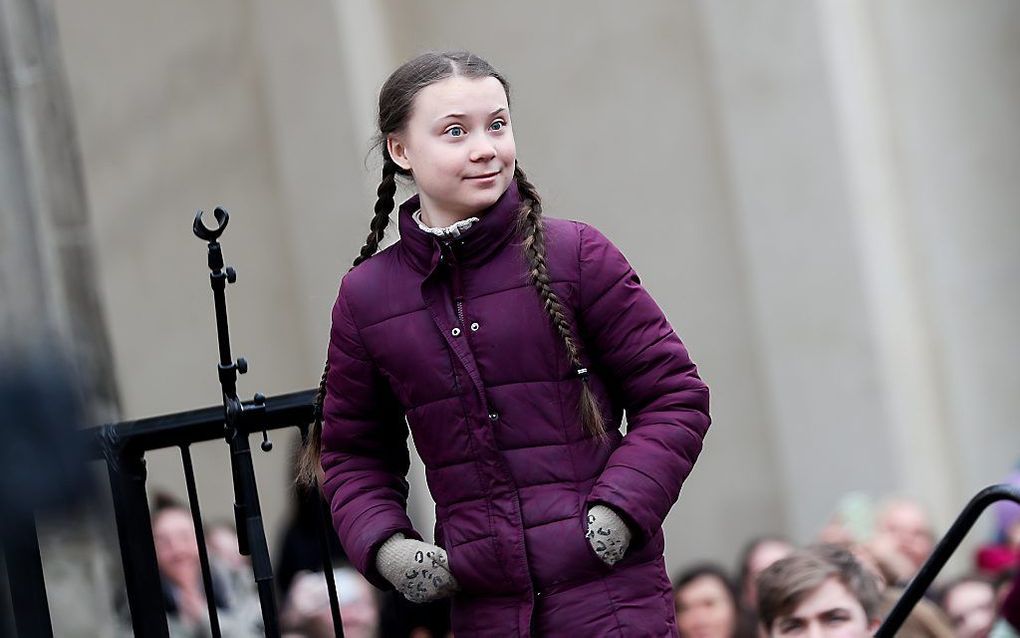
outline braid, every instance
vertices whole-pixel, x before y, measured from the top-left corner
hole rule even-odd
[[[396,176],[400,169],[384,149],[384,163],[382,169],[382,179],[377,189],[377,201],[374,208],[375,213],[370,225],[370,232],[358,256],[353,262],[352,269],[375,254],[384,236],[384,232],[390,220],[390,215],[395,205],[394,198],[396,190]],[[322,472],[321,465],[321,442],[323,411],[327,378],[330,367],[327,359],[314,402],[314,421],[304,444],[304,448],[298,461],[297,476],[297,484],[307,487],[313,487],[319,484]]]
[[[301,486],[307,488],[315,487],[321,483],[322,473],[320,460],[321,454],[322,413],[326,390],[326,380],[330,368],[328,360],[324,368],[314,403],[312,427],[303,441],[303,449],[297,461],[297,473],[296,482]]]
[[[377,189],[377,201],[374,208],[375,214],[370,225],[371,230],[366,239],[365,245],[361,248],[359,256],[354,260],[352,267],[358,265],[373,255],[377,250],[383,238],[385,229],[390,221],[390,214],[395,206],[394,197],[396,190],[396,176],[399,166],[385,153],[385,158],[382,170],[383,177]]]
[[[588,383],[588,372],[581,363],[580,350],[560,300],[552,287],[546,264],[546,251],[541,201],[536,189],[528,180],[520,166],[515,169],[515,177],[522,200],[522,204],[518,224],[523,238],[523,246],[529,269],[529,275],[556,330],[563,342],[572,365],[577,369],[582,381],[582,389],[580,401],[580,416],[584,427],[589,434],[600,440],[606,437],[604,420],[596,398]]]

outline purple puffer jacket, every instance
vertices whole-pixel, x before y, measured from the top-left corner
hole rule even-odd
[[[461,591],[453,600],[453,628],[457,638],[480,636],[670,636],[676,634],[671,589],[664,567],[661,525],[699,453],[709,423],[708,392],[686,350],[619,250],[593,227],[579,222],[545,218],[547,265],[555,289],[581,339],[593,389],[607,417],[609,440],[599,445],[585,433],[577,415],[581,384],[531,282],[514,224],[521,199],[514,183],[459,239],[448,245],[418,228],[410,215],[419,207],[415,196],[399,208],[400,241],[351,270],[344,278],[333,311],[321,460],[335,528],[351,561],[374,585],[391,589],[374,567],[377,548],[396,531],[420,539],[406,515],[407,423],[426,468],[427,483],[436,503],[435,543],[445,548]],[[587,508],[601,502],[623,515],[635,535],[626,556],[612,568],[601,562],[585,538]],[[629,423],[626,437],[618,431],[624,410]]]

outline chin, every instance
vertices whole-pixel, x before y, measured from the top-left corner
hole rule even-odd
[[[463,201],[467,204],[467,207],[474,211],[479,211],[489,207],[499,200],[509,184],[509,182],[501,184],[494,184],[493,186],[483,189],[474,188],[474,192],[467,193]]]

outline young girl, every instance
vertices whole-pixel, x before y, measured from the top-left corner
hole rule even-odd
[[[381,89],[379,122],[383,172],[368,240],[342,282],[333,313],[327,365],[320,390],[322,425],[316,424],[304,458],[304,478],[321,481],[342,544],[357,569],[379,588],[395,588],[414,602],[452,596],[452,625],[455,636],[676,636],[671,587],[664,569],[662,524],[699,452],[709,423],[707,391],[681,342],[620,251],[596,229],[584,223],[543,217],[541,198],[516,161],[507,81],[481,58],[465,52],[423,54],[397,69]],[[423,542],[407,516],[408,425],[425,466],[428,485],[436,504],[435,545]],[[400,241],[375,255],[393,209],[396,176],[412,178],[419,193],[399,206]],[[629,423],[626,437],[618,430],[624,410]]]

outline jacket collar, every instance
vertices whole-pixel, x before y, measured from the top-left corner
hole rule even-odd
[[[499,250],[517,233],[517,221],[521,200],[516,181],[512,180],[507,189],[494,204],[477,214],[480,220],[464,231],[458,239],[453,240],[458,261],[463,264],[481,264]],[[398,223],[401,245],[416,269],[426,273],[431,272],[438,262],[442,240],[434,235],[422,231],[411,216],[420,208],[420,197],[416,194],[400,205]]]

